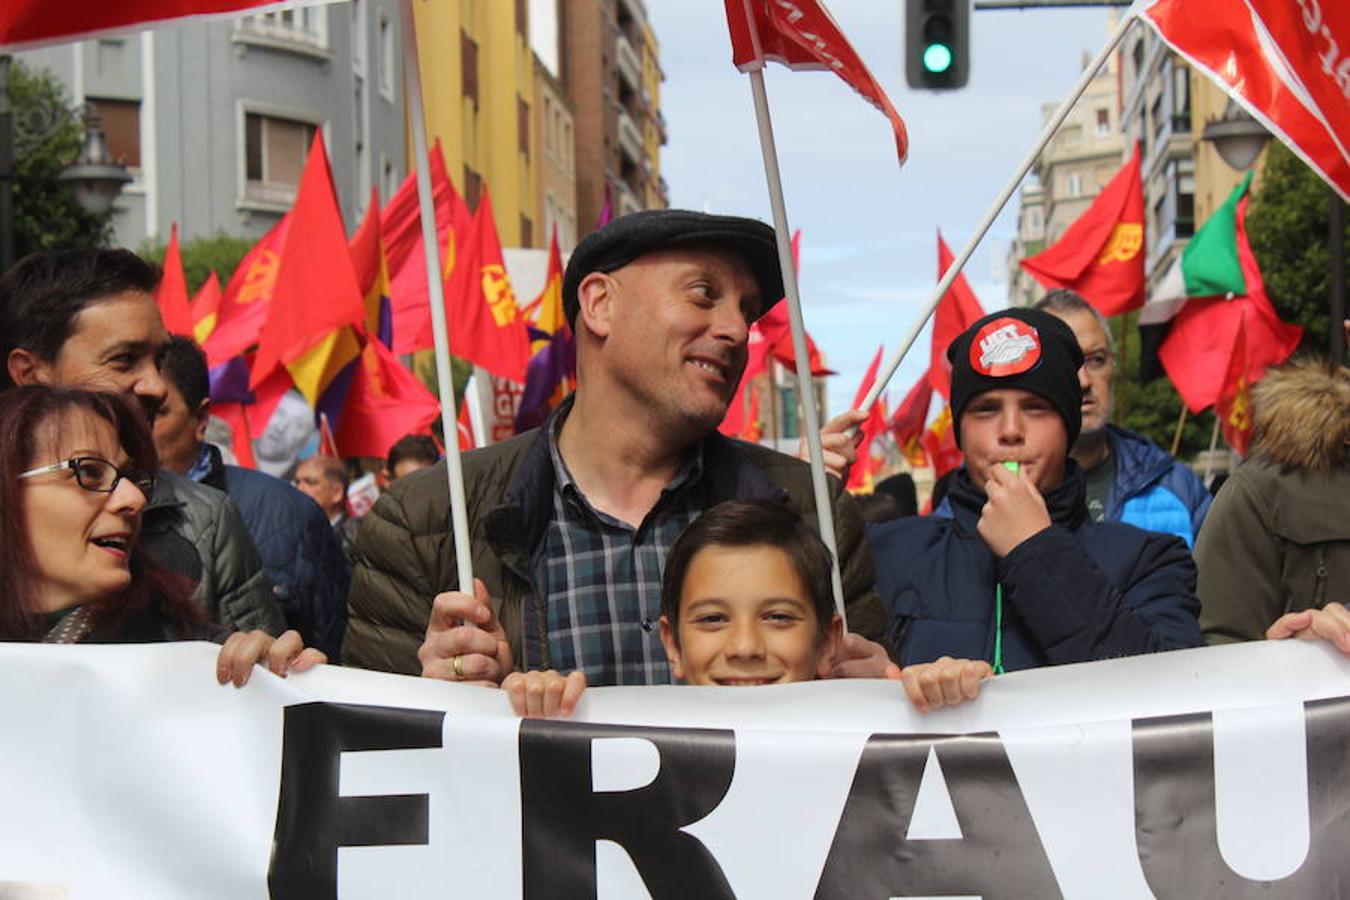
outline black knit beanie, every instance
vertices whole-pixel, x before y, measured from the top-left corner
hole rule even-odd
[[[1026,308],[1011,308],[986,315],[977,321],[951,343],[946,354],[952,365],[951,384],[952,420],[958,444],[960,439],[960,417],[971,399],[986,391],[1004,388],[1017,388],[1037,394],[1050,402],[1063,418],[1068,435],[1068,447],[1072,447],[1081,429],[1082,391],[1077,373],[1083,362],[1082,352],[1072,331],[1064,321],[1044,311]]]

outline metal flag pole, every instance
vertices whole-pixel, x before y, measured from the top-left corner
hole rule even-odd
[[[1137,16],[1138,1],[1125,12],[1105,45],[1087,66],[1067,97],[1044,127],[1036,143],[999,194],[979,224],[974,234],[939,282],[927,306],[914,323],[864,399],[859,408],[866,411],[873,406],[942,299],[1016,189],[1050,141],[1075,104],[1124,38]]]
[[[457,429],[458,420],[454,394],[442,279],[438,275],[442,270],[436,228],[432,189],[427,162],[428,150],[412,0],[400,0],[403,26],[405,96],[411,122],[422,234],[426,259],[427,282],[434,341],[437,378],[446,455],[452,526],[459,590],[472,594],[474,590],[466,501]]]
[[[819,418],[816,407],[795,267],[793,263],[790,234],[774,138],[763,77],[764,59],[754,19],[747,0],[743,0],[756,55],[756,67],[748,71],[751,85],[766,176],[774,221],[780,267],[789,314],[799,396],[803,410],[804,428],[808,443],[812,483],[820,536],[830,551],[832,562],[831,576],[835,607],[847,631],[847,624],[833,515],[823,460]]]

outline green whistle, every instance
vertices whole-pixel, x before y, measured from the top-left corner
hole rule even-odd
[[[1014,474],[1018,474],[1020,470],[1020,463],[1016,461],[1005,461],[1000,463],[1008,470]]]

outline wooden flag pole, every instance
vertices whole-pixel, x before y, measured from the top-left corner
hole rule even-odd
[[[1035,145],[1024,159],[1014,175],[1000,192],[980,223],[972,237],[939,282],[926,308],[914,323],[858,408],[867,411],[873,406],[942,299],[1006,204],[1080,97],[1123,39],[1136,18],[1140,1],[1136,1],[1124,14],[1106,44],[1084,70],[1076,84],[1043,129]]]
[[[1184,426],[1186,422],[1188,414],[1188,409],[1183,399],[1181,411],[1177,424],[1170,452],[1174,458],[1178,452],[1182,438]]]
[[[450,496],[452,532],[455,550],[459,590],[472,594],[474,590],[466,501],[458,436],[458,418],[456,409],[442,279],[436,276],[442,269],[430,177],[427,162],[429,158],[412,0],[401,0],[405,93],[412,132],[421,224],[426,261],[428,292],[434,339],[437,380],[447,465],[446,470]]]
[[[757,67],[748,72],[750,81],[776,234],[780,267],[789,314],[799,396],[803,413],[803,427],[808,443],[812,485],[820,535],[831,554],[831,576],[835,607],[843,622],[844,632],[848,630],[833,514],[823,460],[819,417],[816,407],[804,322],[801,310],[796,273],[791,250],[791,238],[763,75],[764,57],[748,0],[743,0],[746,18],[754,44]]]

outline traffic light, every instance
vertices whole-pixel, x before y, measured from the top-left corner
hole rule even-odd
[[[969,36],[970,0],[906,0],[906,75],[908,83],[913,88],[935,90],[957,89],[965,86],[969,77]]]

